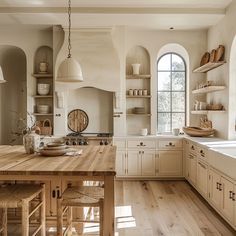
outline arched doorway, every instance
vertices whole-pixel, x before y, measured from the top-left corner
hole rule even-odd
[[[26,56],[23,50],[17,47],[8,45],[0,45],[0,65],[1,65],[6,83],[0,85],[0,144],[22,144],[22,138],[14,133],[19,132],[17,121],[20,119],[26,120],[27,112],[27,102],[26,79]]]

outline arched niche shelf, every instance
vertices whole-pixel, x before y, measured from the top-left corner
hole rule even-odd
[[[37,74],[41,71],[39,71],[39,66],[40,62],[45,62],[49,65],[48,66],[47,74],[52,74],[53,70],[53,51],[51,47],[47,46],[40,46],[37,50],[35,54],[34,61],[34,73]]]
[[[140,46],[135,46],[129,50],[126,57],[126,75],[133,75],[132,64],[140,64],[140,75],[149,75],[150,73],[150,56],[148,52],[144,47]]]
[[[127,128],[126,133],[129,135],[139,135],[142,128],[147,128],[149,134],[151,131],[151,90],[150,83],[151,79],[150,70],[150,56],[148,52],[144,47],[138,45],[131,48],[128,52],[126,56],[126,126]],[[139,73],[135,74],[133,70],[132,64],[140,64]]]

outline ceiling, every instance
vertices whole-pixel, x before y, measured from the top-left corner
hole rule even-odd
[[[117,25],[122,25],[130,27],[136,27],[158,29],[168,29],[173,26],[175,30],[193,29],[205,29],[210,27],[220,21],[225,16],[226,10],[229,6],[232,0],[72,0],[72,27],[109,27]],[[60,24],[64,26],[68,25],[67,8],[68,0],[0,0],[0,25],[16,24],[47,25]]]

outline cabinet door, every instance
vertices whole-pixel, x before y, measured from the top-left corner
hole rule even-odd
[[[146,151],[142,151],[141,160],[141,172],[142,176],[155,176],[156,169],[155,164],[155,150],[144,150]]]
[[[125,174],[126,162],[125,164],[126,158],[125,154],[126,154],[125,150],[117,150],[116,155],[116,173],[117,177],[122,176],[126,175]]]
[[[182,176],[182,151],[159,151],[159,175],[164,176]]]
[[[207,167],[208,169],[207,165],[199,161],[198,160],[197,167],[197,187],[200,193],[205,197],[207,197],[208,187],[207,189],[208,179],[208,174]]]
[[[234,187],[233,183],[223,177],[221,177],[222,188],[222,209],[221,209],[223,214],[229,221],[233,222],[234,210],[234,203],[233,199]]]
[[[221,177],[219,174],[212,170],[210,170],[209,182],[210,196],[210,200],[212,204],[220,210],[221,202],[221,191],[218,189],[220,189]]]
[[[129,176],[140,176],[141,174],[141,151],[132,150],[128,150],[127,155],[127,167],[126,174]]]
[[[196,156],[191,154],[190,153],[188,157],[189,161],[189,181],[194,185],[196,185],[197,179],[197,163]]]

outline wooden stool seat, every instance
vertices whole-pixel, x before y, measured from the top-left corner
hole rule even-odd
[[[17,184],[13,185],[6,185],[0,186],[0,208],[2,208],[2,217],[0,217],[2,226],[0,228],[0,232],[3,236],[7,236],[7,208],[22,208],[22,227],[21,236],[29,236],[29,219],[36,211],[40,210],[40,219],[39,226],[35,230],[32,235],[36,235],[40,230],[42,236],[46,236],[45,216],[45,187],[43,183],[43,185],[21,184]],[[37,204],[33,206],[34,208],[30,210],[30,202],[36,199]],[[39,196],[39,198],[35,198]]]
[[[102,187],[94,186],[81,186],[77,187],[70,187],[65,190],[60,198],[58,198],[58,207],[57,205],[58,215],[57,213],[58,221],[57,234],[58,236],[67,235],[72,235],[72,223],[91,222],[98,222],[100,225],[100,236],[104,235],[103,234],[103,216],[104,194],[104,190]],[[99,209],[99,221],[79,220],[73,221],[72,216],[72,207],[98,207]],[[63,234],[63,216],[66,211],[67,210],[68,210],[67,221],[67,226]]]

